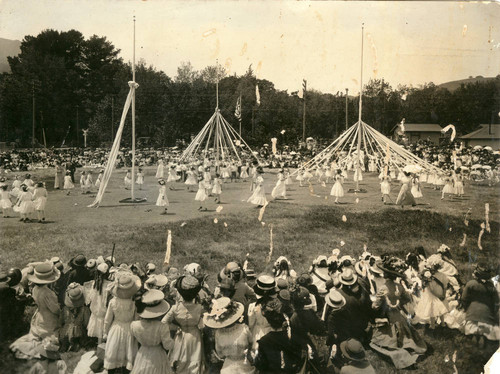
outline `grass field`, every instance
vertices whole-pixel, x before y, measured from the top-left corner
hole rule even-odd
[[[100,255],[110,255],[113,243],[116,244],[115,256],[118,262],[153,262],[160,267],[164,257],[167,228],[172,230],[172,265],[180,267],[189,262],[199,262],[210,276],[209,283],[215,285],[215,275],[227,261],[244,258],[246,253],[250,253],[250,261],[257,273],[269,270],[272,265],[265,262],[270,247],[269,228],[273,228],[274,260],[280,255],[287,255],[298,273],[305,272],[318,254],[329,254],[333,248],[340,248],[343,254],[360,255],[365,244],[373,254],[392,253],[403,256],[415,246],[422,245],[431,254],[443,243],[451,247],[464,281],[470,278],[473,263],[482,260],[497,264],[499,259],[499,231],[498,188],[484,186],[466,186],[467,197],[441,201],[439,192],[425,188],[423,201],[416,207],[402,209],[393,205],[384,206],[380,200],[378,181],[374,175],[366,175],[362,187],[369,192],[362,194],[346,194],[342,204],[335,205],[328,195],[331,185],[325,188],[313,183],[313,190],[293,184],[289,200],[273,202],[266,209],[262,222],[258,220],[259,210],[243,201],[250,195],[248,183],[223,184],[222,211],[217,214],[215,202],[208,203],[208,212],[198,212],[194,194],[185,191],[185,186],[177,184],[178,191],[167,191],[170,202],[169,215],[160,216],[161,209],[154,206],[158,190],[154,180],[154,169],[146,170],[146,188],[135,195],[147,197],[149,203],[132,205],[117,203],[130,194],[120,187],[125,171],[116,171],[101,206],[97,209],[85,208],[94,199],[75,190],[69,197],[62,191],[51,191],[52,178],[46,170],[38,175],[48,183],[47,224],[31,223],[24,224],[13,218],[3,219],[1,225],[1,267],[22,266],[31,259],[38,260],[56,255],[66,260],[79,253],[84,253],[88,258]],[[379,373],[413,372],[422,373],[453,373],[452,354],[457,351],[456,365],[459,373],[480,373],[484,364],[495,350],[494,344],[481,351],[460,334],[446,329],[439,330],[432,336],[420,330],[432,348],[430,354],[412,371],[396,370],[373,354],[369,356]],[[0,363],[0,373],[25,372],[26,365],[13,360],[9,355],[1,355],[7,359]],[[491,232],[483,234],[481,250],[476,246],[481,224],[484,219],[484,203],[490,203]],[[275,181],[275,174],[271,172],[264,174],[268,196]],[[77,363],[77,357],[73,354],[66,357],[71,367]],[[400,188],[394,183],[391,196],[394,201]],[[470,207],[469,222],[466,226],[463,217]],[[462,247],[463,234],[467,234],[466,244]],[[5,353],[7,345],[2,343],[0,350]],[[345,188],[353,187],[353,183],[348,181]],[[444,362],[447,355],[451,360]]]

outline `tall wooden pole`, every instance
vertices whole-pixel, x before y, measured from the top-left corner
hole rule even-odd
[[[349,92],[348,88],[346,88],[346,92],[345,109],[345,128],[347,131],[348,127],[348,90]]]
[[[35,84],[33,80],[32,87],[32,150],[34,153],[35,149]]]
[[[306,85],[307,83],[304,79],[303,84],[303,127],[302,142],[305,144],[306,123]]]
[[[131,200],[134,201],[135,199],[135,193],[134,195],[135,189],[135,89],[134,87],[132,98],[132,155],[131,190]],[[133,20],[133,56],[132,67],[133,81],[135,85],[135,24],[136,20],[134,15]]]
[[[112,95],[111,110],[111,142],[113,142],[114,138],[114,98]]]
[[[76,110],[77,108],[76,115],[76,138],[77,136],[76,143],[77,147],[79,147],[80,143],[79,145],[79,107],[77,104]]]
[[[361,55],[361,61],[360,84],[360,96],[359,100],[358,123],[358,128],[359,130],[357,136],[357,156],[358,160],[357,165],[357,171],[356,190],[359,191],[359,181],[361,170],[361,140],[363,128],[362,123],[362,102],[363,80],[363,54],[364,32],[364,26],[362,26],[362,32]]]

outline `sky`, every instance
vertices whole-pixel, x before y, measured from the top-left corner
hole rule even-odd
[[[349,88],[350,94],[359,92],[361,75],[361,53],[362,25],[364,25],[363,82],[367,83],[370,78],[383,78],[395,88],[400,84],[418,86],[428,82],[441,83],[480,75],[490,77],[500,74],[500,2],[364,2],[232,1],[93,0],[0,0],[0,38],[22,40],[25,35],[35,35],[48,28],[64,31],[76,29],[88,37],[94,34],[107,37],[121,52],[120,57],[131,62],[133,54],[133,16],[136,16],[136,60],[142,59],[174,78],[180,63],[189,61],[198,71],[217,62],[227,67],[228,74],[243,75],[251,63],[258,78],[271,80],[279,90],[298,91],[304,78],[308,87],[324,92],[333,93]]]

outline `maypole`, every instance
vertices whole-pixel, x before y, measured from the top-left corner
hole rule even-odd
[[[131,106],[132,104],[132,155],[131,190],[131,198],[132,202],[135,201],[135,197],[134,193],[135,189],[135,134],[135,89],[133,92]],[[135,24],[136,20],[134,15],[133,20],[133,54],[132,69],[133,81],[135,84]]]
[[[354,192],[360,192],[359,186],[359,182],[361,170],[361,138],[363,129],[362,126],[362,102],[363,80],[363,54],[364,32],[364,25],[363,23],[362,30],[361,50],[360,87],[359,109],[358,116],[358,123],[357,146],[357,159],[358,159],[356,171],[357,169],[356,187]]]

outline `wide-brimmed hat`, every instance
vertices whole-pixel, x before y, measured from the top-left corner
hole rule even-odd
[[[163,292],[158,290],[149,290],[142,296],[141,300],[146,306],[143,312],[139,313],[139,317],[146,319],[150,319],[157,318],[165,314],[170,310],[170,306],[164,299],[165,296]]]
[[[39,351],[40,356],[47,358],[51,360],[56,360],[60,359],[59,348],[57,338],[53,337],[46,337],[42,342],[38,348],[38,353]]]
[[[340,348],[342,353],[347,359],[355,361],[363,361],[366,357],[365,351],[362,345],[358,340],[354,339],[349,339],[344,341],[340,344]]]
[[[64,302],[67,307],[74,308],[83,306],[85,302],[85,298],[83,288],[84,287],[74,282],[69,285],[68,285],[65,296]]]
[[[245,272],[247,280],[252,280],[256,279],[256,274],[254,270],[255,269],[247,269]]]
[[[84,255],[80,254],[76,256],[70,261],[70,266],[77,267],[84,267],[87,263],[87,261]]]
[[[203,319],[204,324],[209,327],[215,329],[227,327],[238,321],[243,315],[244,311],[244,307],[241,303],[233,301],[226,297],[222,297],[214,300],[212,304],[212,308],[210,312],[204,314]]]
[[[58,280],[60,276],[60,271],[55,267],[53,263],[49,262],[45,262],[38,264],[34,267],[33,272],[27,276],[28,280],[33,283],[38,284],[47,284],[52,283]]]
[[[275,294],[276,292],[276,288],[275,290],[276,284],[275,280],[272,276],[266,275],[262,275],[257,278],[256,283],[253,288],[256,294],[261,296],[265,294]]]
[[[115,294],[118,298],[125,299],[129,299],[133,297],[141,287],[141,282],[140,278],[132,274],[126,273],[118,273],[115,286]]]
[[[4,272],[0,272],[0,283],[8,283],[11,279],[8,275],[8,274]]]
[[[146,284],[150,287],[155,287],[162,288],[166,286],[169,282],[169,281],[168,277],[163,274],[155,274],[150,276],[146,282]]]
[[[351,285],[355,284],[357,280],[357,275],[349,268],[347,268],[343,270],[339,277],[339,280],[341,284],[346,285]]]
[[[406,264],[403,260],[393,256],[384,257],[384,259],[380,262],[376,262],[376,266],[387,275],[395,277],[403,278],[405,277],[404,273]]]
[[[326,296],[325,298],[325,302],[331,307],[335,309],[339,309],[343,307],[346,303],[346,301],[344,297],[339,291],[334,288],[332,288]]]

